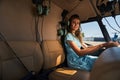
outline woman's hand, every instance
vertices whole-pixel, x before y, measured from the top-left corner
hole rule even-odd
[[[104,47],[108,48],[112,47],[116,47],[120,46],[120,44],[117,42],[115,42],[111,41],[106,43],[105,42]]]

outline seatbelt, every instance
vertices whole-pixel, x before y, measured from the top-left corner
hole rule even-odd
[[[11,51],[22,65],[23,65],[24,69],[29,73],[24,77],[23,76],[22,80],[31,80],[31,79],[35,74],[35,72],[33,71],[29,71],[22,61],[21,60],[16,54],[16,53],[9,44],[3,34],[0,32],[0,36],[1,40],[5,43],[9,50],[11,50]]]

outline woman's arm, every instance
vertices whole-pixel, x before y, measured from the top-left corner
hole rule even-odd
[[[84,43],[82,43],[82,47],[85,48],[86,48],[88,47],[89,46]]]
[[[113,42],[111,42],[100,44],[95,46],[85,47],[82,49],[79,48],[74,41],[72,41],[68,40],[67,42],[69,43],[71,47],[77,54],[82,56],[87,54],[91,54],[96,51],[104,47],[108,48],[109,47],[117,46],[117,43]]]

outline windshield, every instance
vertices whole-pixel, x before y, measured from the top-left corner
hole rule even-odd
[[[95,45],[105,42],[104,38],[99,26],[97,21],[92,21],[94,22],[82,23],[81,24],[81,25],[83,36],[84,41],[89,44]]]
[[[120,15],[118,15],[114,17],[110,16],[111,17],[104,17],[102,20],[102,21],[106,28],[110,36],[113,41],[119,41],[120,39]]]
[[[89,44],[95,45],[105,42],[104,38],[99,26],[97,21],[91,21],[93,22],[81,23],[82,32],[83,34],[83,38],[86,43],[91,43]],[[106,28],[110,36],[111,40],[116,41],[120,41],[120,15],[118,15],[114,18],[110,16],[111,17],[104,17],[102,20],[102,21]]]

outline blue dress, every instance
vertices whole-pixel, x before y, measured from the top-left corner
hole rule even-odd
[[[96,56],[87,55],[81,56],[77,55],[74,51],[70,46],[68,42],[67,44],[67,40],[74,41],[80,49],[81,47],[81,42],[80,44],[79,39],[70,33],[68,33],[65,38],[64,43],[65,41],[65,46],[67,53],[67,63],[69,67],[83,70],[91,71],[93,65],[95,61],[98,57]]]

